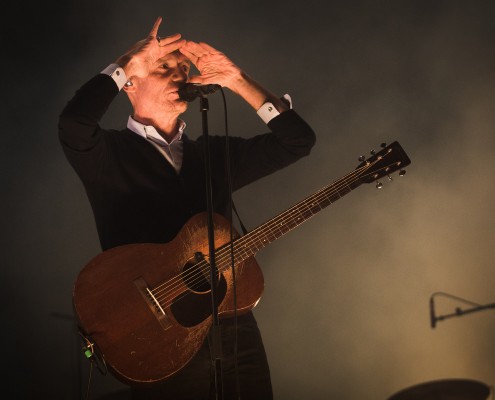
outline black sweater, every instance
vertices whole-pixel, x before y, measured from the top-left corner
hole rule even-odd
[[[84,184],[94,215],[101,245],[103,250],[120,245],[134,243],[158,243],[171,241],[191,216],[206,210],[206,202],[202,137],[193,141],[183,135],[184,147],[182,168],[179,175],[159,151],[144,138],[127,129],[121,131],[104,129],[99,126],[99,122],[118,92],[115,82],[107,75],[99,74],[79,89],[61,113],[59,121],[59,135],[66,157]],[[291,109],[272,119],[268,125],[272,132],[248,138],[229,137],[229,149],[231,160],[233,190],[238,189],[262,177],[291,164],[309,153],[315,142],[314,131]],[[228,187],[225,169],[225,137],[211,136],[210,141],[212,176],[213,204],[215,212],[225,215],[228,202]]]

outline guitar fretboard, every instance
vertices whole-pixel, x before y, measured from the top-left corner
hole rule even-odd
[[[260,250],[292,230],[300,225],[359,186],[362,182],[357,177],[369,166],[366,165],[348,175],[321,189],[270,220],[261,225],[240,238],[234,240],[235,258],[235,263],[237,264],[256,254]],[[226,255],[230,250],[230,243],[223,246],[216,252],[218,268],[222,271],[229,266],[230,261]]]

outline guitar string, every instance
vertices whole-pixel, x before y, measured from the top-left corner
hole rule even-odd
[[[272,220],[256,228],[248,234],[248,238],[243,240],[241,237],[235,241],[234,248],[239,247],[239,243],[245,247],[255,241],[259,233],[266,229],[265,224],[271,225],[278,220],[287,218],[288,215],[294,214],[293,208],[296,208],[308,200],[314,197],[328,198],[326,191],[333,186],[334,190],[333,194],[338,193],[341,188],[349,185],[346,184],[341,185],[341,181],[345,181],[347,177],[344,177],[337,181],[340,185],[337,190],[335,187],[339,186],[334,183],[321,189],[311,196],[301,202],[286,210]],[[191,272],[183,274],[177,275],[170,280],[158,286],[151,291],[157,300],[162,301],[163,299],[163,291],[169,288],[173,284],[177,282],[181,283],[186,280],[189,287],[190,284],[195,282],[187,281],[190,277],[201,279],[201,273],[196,270],[191,269]],[[216,251],[216,255],[220,255],[217,258],[221,264],[223,255],[222,246]],[[199,266],[199,268],[209,265],[205,259],[192,267]],[[355,170],[347,176],[357,175],[362,172],[361,170]],[[363,172],[369,166],[365,164],[362,168]],[[222,272],[220,268],[218,272]],[[169,295],[168,291],[165,295]]]
[[[159,296],[158,302],[163,309],[168,307],[175,303],[179,302],[181,300],[191,292],[188,290],[186,291],[182,290],[177,293],[170,291],[166,293]],[[224,253],[224,249],[220,248],[216,251],[220,254],[219,260],[220,260],[218,271],[219,275],[225,270],[231,267],[228,265],[222,266],[222,256]],[[198,280],[202,280],[200,273],[197,273],[197,279],[195,276],[192,281],[186,283],[187,288],[194,292],[195,286],[198,282]],[[256,251],[252,251],[238,262],[242,262],[251,256],[256,253]],[[303,222],[311,217],[316,214],[310,209],[308,210],[313,214],[306,218]],[[279,237],[286,233],[290,232],[290,229],[282,233]],[[206,294],[207,292],[202,292],[198,290],[197,293],[202,293]],[[238,243],[234,243],[234,247],[238,247]],[[262,247],[268,243],[262,243]],[[258,245],[257,251],[261,248]],[[290,228],[298,227],[296,225]],[[274,238],[277,238],[276,234]],[[247,243],[249,244],[249,240]]]
[[[242,241],[242,237],[237,240],[234,244],[234,248],[242,246],[250,248],[250,246],[246,246],[246,244],[252,245],[252,243],[260,239],[257,239],[256,231],[260,231],[267,230],[265,225],[268,224],[268,227],[272,226],[274,221],[280,220],[282,215],[294,214],[294,207],[296,210],[302,206],[306,206],[307,210],[312,213],[307,219],[304,215],[299,212],[295,215],[303,215],[303,222],[310,218],[315,214],[312,209],[308,207],[308,202],[312,199],[313,203],[310,205],[314,207],[314,202],[315,200],[323,194],[323,196],[328,198],[327,194],[332,193],[332,192],[327,193],[329,188],[335,189],[340,184],[339,189],[345,186],[349,186],[350,185],[345,183],[348,177],[344,177],[335,183],[324,188],[320,190],[313,195],[309,197],[283,213],[278,217],[275,218],[271,221],[269,221],[251,232],[249,236],[252,235],[254,240],[251,239]],[[190,292],[180,292],[178,297],[172,290],[161,295],[157,296],[157,300],[162,307],[167,307],[172,304],[176,301],[178,301]],[[188,275],[196,275],[192,277],[193,281],[186,282],[186,286],[190,288],[194,289],[194,285],[205,278],[201,278],[201,274],[195,271]],[[222,265],[222,258],[224,254],[224,250],[221,246],[217,251],[218,255],[219,255],[218,259],[220,260],[219,264]],[[302,222],[296,223],[297,224],[286,231],[280,231],[280,228],[278,228],[280,234],[279,237],[288,232],[292,229],[298,226]],[[217,269],[219,273],[223,272],[227,267],[221,267]],[[348,176],[356,175],[362,171],[355,171]],[[244,257],[241,261],[243,261],[256,252],[252,252],[248,256]],[[260,242],[262,248],[267,244],[265,239],[265,242]],[[165,305],[161,304],[166,300],[171,303]],[[164,288],[158,291],[157,292],[155,287],[155,292],[158,293],[163,292]],[[363,170],[370,167],[371,165],[363,166]],[[337,193],[341,197],[338,190],[334,190],[333,194]],[[207,262],[203,260],[202,264],[207,266]],[[387,167],[383,167],[382,169],[387,169]],[[356,181],[351,181],[350,184],[351,184]],[[272,229],[268,229],[268,231],[273,231]],[[321,210],[321,206],[317,212]],[[170,300],[166,298],[171,297]],[[278,237],[274,234],[275,238]],[[332,204],[331,200],[329,204]],[[181,281],[185,281],[182,278]],[[179,286],[175,287],[179,289]]]
[[[272,225],[276,225],[273,223],[284,218],[289,214],[293,214],[296,211],[295,215],[299,215],[303,218],[302,222],[303,222],[315,215],[314,208],[314,202],[319,201],[318,198],[325,197],[332,203],[329,199],[329,194],[333,195],[338,194],[340,199],[339,190],[346,186],[348,186],[357,180],[347,182],[350,176],[361,174],[362,170],[355,170],[350,174],[335,183],[321,189],[311,196],[287,210],[272,220],[262,225],[251,232],[249,236],[253,236],[247,240],[242,240],[243,236],[234,242],[234,248],[245,247],[249,249],[254,242],[259,240],[256,235],[257,231],[263,232],[264,230],[270,232],[274,235],[275,239],[287,233],[292,229],[298,226],[301,222],[296,222],[296,224],[285,231],[278,228],[279,236],[273,233]],[[168,307],[169,304],[163,306],[162,302],[172,300],[178,301],[189,293],[187,292],[177,298],[176,289],[182,289],[184,284],[182,282],[186,281],[186,286],[190,288],[194,288],[194,285],[203,280],[201,273],[196,270],[190,273],[179,275],[175,277],[154,289],[152,290],[157,294],[156,299],[162,307]],[[217,251],[220,266],[224,260],[225,250],[222,245]],[[165,293],[161,293],[171,284],[174,279],[179,280],[179,284],[172,290]],[[248,256],[246,256],[240,261],[243,261],[254,254],[256,252],[248,252]],[[218,268],[218,273],[222,272],[231,265]],[[308,209],[302,213],[297,210],[303,206],[304,206]],[[260,241],[261,246],[256,246],[261,248],[268,244],[266,241]],[[204,260],[196,265],[208,266],[207,262]],[[362,167],[363,171],[374,164],[371,163]],[[310,211],[311,215],[307,217],[304,216],[304,212]],[[166,288],[160,288],[168,283],[170,283]],[[330,188],[334,189],[333,192],[328,192],[329,187]],[[280,225],[287,227],[286,222]],[[384,167],[380,169],[387,170],[388,167]],[[171,299],[167,300],[167,297],[171,297]],[[368,176],[363,174],[361,177]],[[379,159],[374,162],[375,163],[381,159]],[[310,202],[312,208],[309,207]],[[319,207],[321,209],[315,212],[317,212],[323,209]],[[268,224],[268,230],[266,226],[264,226]]]
[[[235,249],[243,248],[252,249],[252,245],[258,240],[260,245],[255,246],[261,248],[272,242],[265,240],[260,240],[256,234],[265,231],[269,232],[276,239],[282,236],[323,209],[325,207],[320,207],[320,202],[322,198],[326,198],[332,204],[331,198],[337,194],[341,199],[340,190],[346,186],[351,190],[350,186],[358,180],[348,181],[350,177],[354,178],[363,172],[381,159],[379,157],[375,162],[367,164],[335,182],[321,189],[306,199],[285,211],[278,216],[250,232],[248,240],[236,239],[234,245]],[[160,285],[151,291],[154,295],[156,299],[162,307],[168,307],[170,304],[164,305],[161,303],[175,299],[176,302],[189,293],[187,292],[178,297],[176,293],[179,288],[181,291],[185,284],[189,288],[194,289],[195,285],[204,280],[204,276],[199,272],[193,268],[191,272],[179,275]],[[227,267],[222,265],[225,261],[225,245],[217,249],[218,261],[219,266],[218,271],[219,274],[224,271]],[[280,224],[274,222],[284,220],[288,215],[292,215],[292,220],[295,224],[285,231],[279,227],[282,226],[287,229],[287,221]],[[178,281],[178,285],[165,293],[162,292],[172,285],[174,280]],[[243,261],[256,253],[249,250],[241,261]],[[199,266],[208,266],[207,261],[203,260],[192,267]],[[315,204],[320,209],[315,211]],[[294,214],[298,218],[294,221]],[[309,211],[312,215],[306,216]],[[387,169],[387,166],[380,169]],[[367,176],[364,174],[359,177]],[[328,192],[329,188],[333,190]],[[266,232],[263,236],[267,236]]]

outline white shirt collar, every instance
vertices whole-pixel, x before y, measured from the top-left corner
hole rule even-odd
[[[183,120],[179,119],[179,128],[178,132],[174,138],[168,143],[157,131],[154,127],[149,125],[145,125],[133,119],[130,115],[128,119],[127,128],[135,133],[145,138],[151,138],[156,141],[164,144],[168,145],[176,141],[180,141],[186,127],[186,124]]]

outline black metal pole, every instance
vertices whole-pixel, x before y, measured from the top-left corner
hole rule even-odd
[[[202,121],[204,144],[204,153],[205,175],[206,190],[209,254],[211,292],[212,310],[212,326],[210,332],[210,349],[212,356],[212,361],[214,369],[215,391],[215,400],[223,400],[222,363],[222,348],[221,335],[218,312],[217,297],[216,293],[218,278],[215,257],[214,232],[212,191],[211,172],[211,164],[209,144],[208,124],[207,113],[209,109],[208,99],[202,95],[200,98],[200,110],[202,114]]]

